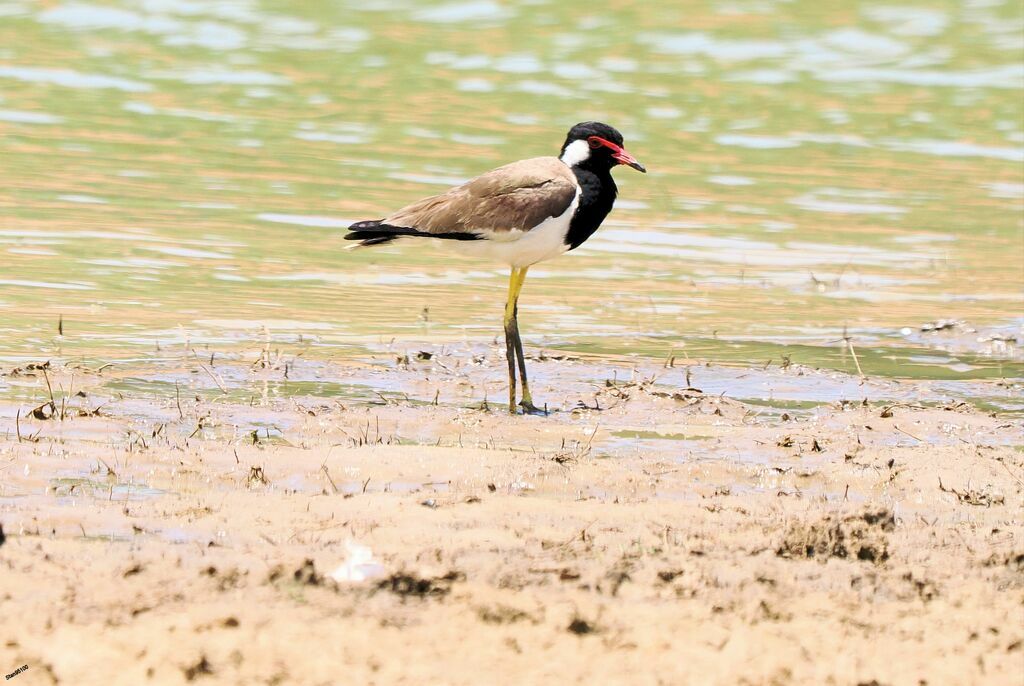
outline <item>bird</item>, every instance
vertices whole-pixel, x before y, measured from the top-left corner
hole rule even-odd
[[[535,405],[529,387],[518,323],[518,301],[529,267],[579,247],[595,232],[612,209],[618,192],[610,170],[621,164],[646,174],[646,168],[623,147],[623,136],[614,127],[594,120],[572,125],[558,155],[521,160],[491,170],[441,194],[418,200],[381,219],[359,221],[350,225],[344,239],[358,242],[354,247],[378,246],[400,239],[425,239],[444,242],[469,254],[496,260],[509,266],[511,270],[503,320],[508,366],[509,413],[517,414],[516,377],[517,366],[522,389],[519,406],[525,414],[547,414]]]

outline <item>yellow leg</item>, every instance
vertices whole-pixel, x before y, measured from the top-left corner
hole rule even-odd
[[[517,292],[518,270],[512,267],[510,276],[508,298],[503,319],[508,365],[508,381],[509,398],[508,409],[511,414],[516,414],[516,354],[514,348],[514,336],[512,330],[512,322],[514,321],[515,303]]]
[[[510,276],[508,296],[504,316],[504,326],[509,377],[509,413],[516,414],[516,361],[517,357],[516,342],[518,338],[517,324],[516,322],[517,302],[525,277],[526,269],[512,268]]]
[[[512,268],[510,275],[508,298],[505,309],[505,316],[504,321],[507,326],[516,316],[516,305],[522,288],[524,283],[528,267],[522,268]]]
[[[520,375],[520,379],[522,386],[522,399],[520,404],[526,412],[535,412],[537,411],[532,402],[532,397],[529,389],[524,356],[518,325],[517,313],[517,309],[518,298],[524,284],[528,269],[528,267],[524,267],[519,270],[519,277],[518,288],[516,294],[516,304],[513,310],[513,318],[512,323],[514,338],[515,349],[517,356]]]

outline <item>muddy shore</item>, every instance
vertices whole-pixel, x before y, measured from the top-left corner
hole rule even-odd
[[[129,366],[29,365],[1,370],[11,400],[0,403],[0,593],[4,674],[27,664],[15,683],[309,683],[910,684],[1019,683],[1024,663],[1024,424],[1019,413],[998,410],[1022,392],[1013,382],[984,382],[996,407],[965,402],[953,388],[918,382],[868,380],[794,367],[760,370],[558,356],[532,360],[535,398],[550,400],[548,417],[509,417],[503,403],[503,362],[495,348],[423,347],[357,362],[184,357],[149,375]]]

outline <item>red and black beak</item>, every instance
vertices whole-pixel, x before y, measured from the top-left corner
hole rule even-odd
[[[592,136],[589,140],[593,147],[602,146],[609,148],[612,152],[612,157],[620,164],[626,165],[646,174],[646,168],[634,157],[630,153],[620,146],[605,139],[598,136]]]

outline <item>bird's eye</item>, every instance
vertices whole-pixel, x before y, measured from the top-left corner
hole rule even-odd
[[[590,137],[588,140],[589,147],[593,149],[599,148],[602,144],[600,138],[596,137]]]

